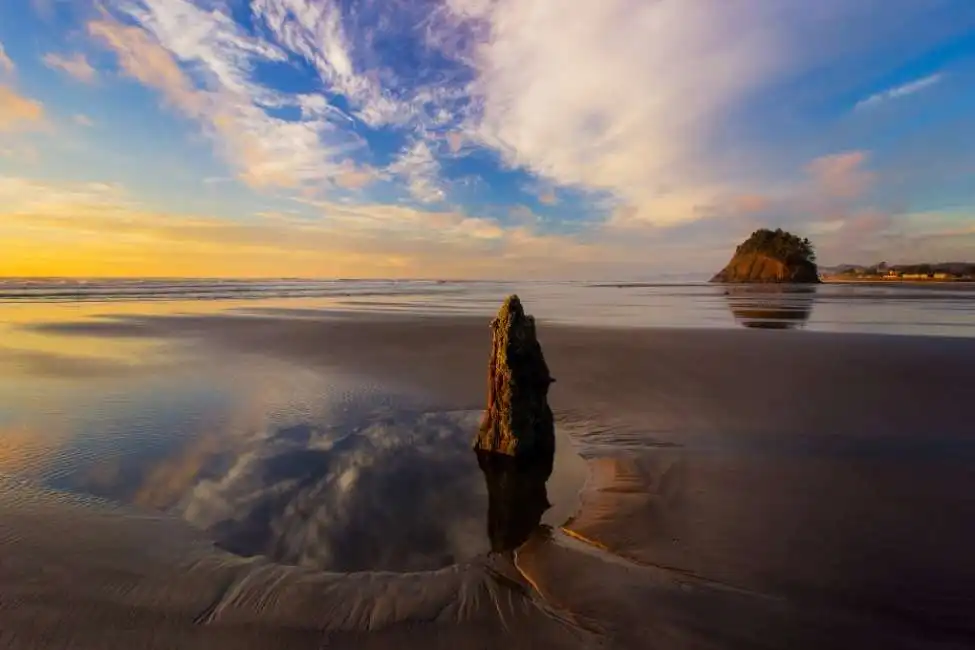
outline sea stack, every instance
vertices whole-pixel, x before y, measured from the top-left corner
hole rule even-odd
[[[526,315],[518,295],[511,295],[506,299],[497,316],[492,322],[492,350],[488,368],[488,385],[487,406],[474,447],[477,451],[501,454],[521,460],[540,461],[550,464],[554,455],[555,444],[553,414],[547,401],[548,389],[553,381],[537,338],[534,317]]]
[[[820,282],[815,257],[815,252],[809,240],[781,230],[760,229],[755,232],[737,248],[730,262],[712,278],[710,282],[737,283],[779,283],[804,284]]]

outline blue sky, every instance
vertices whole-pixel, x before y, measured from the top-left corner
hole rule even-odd
[[[249,275],[519,277],[647,277],[659,272],[708,272],[721,265],[735,244],[758,226],[783,226],[813,239],[823,262],[975,259],[975,4],[967,0],[788,0],[582,1],[571,4],[552,0],[34,0],[0,6],[0,240],[8,251],[0,273],[96,275]]]

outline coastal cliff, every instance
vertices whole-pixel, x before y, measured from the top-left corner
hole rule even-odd
[[[808,239],[801,238],[779,229],[775,230],[761,229],[754,232],[747,240],[737,247],[734,255],[727,265],[711,279],[711,282],[735,283],[820,283],[813,247]]]

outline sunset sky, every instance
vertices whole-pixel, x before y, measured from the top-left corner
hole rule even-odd
[[[642,278],[656,273],[712,272],[725,263],[734,246],[758,226],[782,226],[814,241],[822,263],[975,260],[975,2],[967,0],[99,0],[4,0],[0,5],[0,275]]]

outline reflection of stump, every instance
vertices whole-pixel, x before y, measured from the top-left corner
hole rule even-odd
[[[552,379],[536,336],[534,318],[525,314],[519,298],[514,294],[506,300],[492,324],[492,354],[489,361],[487,406],[474,449],[521,458],[547,459],[551,462],[555,446],[553,415],[547,401],[547,395]]]
[[[524,462],[506,455],[477,451],[478,464],[484,474],[489,496],[488,519],[488,533],[492,552],[507,552],[515,549],[523,543],[538,525],[542,515],[549,507],[545,483],[551,472],[551,462]]]

